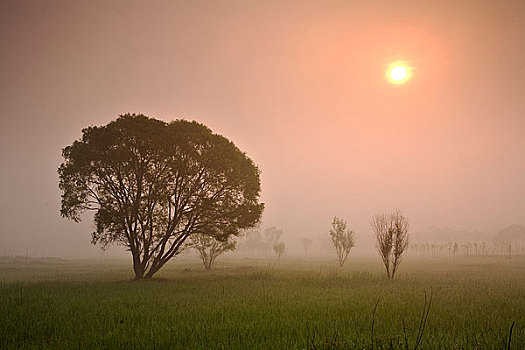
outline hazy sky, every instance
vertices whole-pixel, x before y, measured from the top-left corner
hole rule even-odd
[[[195,119],[232,140],[261,167],[265,225],[281,227],[290,236],[327,234],[333,215],[347,219],[359,238],[368,237],[370,217],[377,211],[399,209],[408,214],[414,231],[423,232],[430,226],[492,231],[508,224],[525,222],[525,1],[417,1],[23,1],[0,1],[0,192],[0,250],[23,251],[28,248],[44,254],[67,255],[97,251],[90,246],[91,221],[76,224],[60,218],[57,168],[61,162],[61,149],[80,137],[83,126],[102,125],[127,112],[141,113],[167,121],[178,118]],[[394,59],[406,59],[415,70],[412,79],[401,87],[389,84],[385,77],[385,66]]]

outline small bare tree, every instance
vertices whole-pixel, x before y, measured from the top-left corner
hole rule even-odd
[[[408,247],[408,227],[409,229],[408,219],[400,211],[396,211],[389,214],[377,214],[372,218],[371,225],[376,241],[377,248],[386,270],[387,276],[389,279],[393,279],[401,261],[401,257]]]
[[[347,258],[351,248],[355,246],[354,234],[353,231],[347,230],[347,222],[341,219],[334,217],[332,224],[332,228],[330,231],[330,236],[336,250],[340,266],[341,267],[343,266]]]
[[[211,236],[203,234],[196,234],[192,236],[190,246],[197,250],[201,259],[206,270],[211,270],[213,266],[215,259],[220,255],[226,252],[235,250],[236,246],[236,242],[232,239],[230,237],[223,241],[217,239]]]
[[[285,246],[284,242],[281,241],[273,246],[273,249],[277,255],[278,259],[280,260],[285,251]]]

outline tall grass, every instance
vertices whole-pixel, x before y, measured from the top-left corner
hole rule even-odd
[[[400,270],[398,280],[390,281],[383,277],[380,267],[371,259],[353,259],[345,269],[334,268],[334,261],[295,262],[290,259],[279,263],[262,260],[223,260],[212,273],[203,271],[197,260],[185,258],[175,261],[151,281],[129,282],[132,278],[128,264],[123,262],[109,262],[102,264],[89,261],[19,262],[0,262],[0,348],[75,348],[222,349],[407,349],[506,349],[509,343],[511,349],[525,349],[525,260],[502,261],[497,259],[479,262],[464,260],[455,262],[407,260]],[[429,298],[424,295],[432,289],[431,310]],[[515,321],[511,336],[508,328]]]

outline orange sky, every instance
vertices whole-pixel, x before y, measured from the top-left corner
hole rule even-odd
[[[195,119],[231,139],[262,167],[264,223],[281,227],[290,236],[327,234],[333,215],[346,218],[364,241],[369,234],[369,219],[378,210],[400,209],[410,217],[413,231],[423,233],[430,226],[493,231],[510,223],[525,223],[525,1],[379,1],[157,1],[153,3],[126,1],[5,1],[0,4],[0,72],[1,76],[0,181],[0,247],[14,250],[35,247],[54,255],[90,251],[90,221],[78,225],[60,219],[56,169],[61,162],[60,149],[79,137],[83,126],[104,124],[126,112],[142,113],[165,120],[180,118]],[[385,66],[394,59],[407,60],[414,69],[412,79],[402,86],[393,86],[385,79]]]

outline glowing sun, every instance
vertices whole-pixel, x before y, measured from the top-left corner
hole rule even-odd
[[[402,61],[398,61],[390,64],[388,66],[386,74],[389,81],[393,84],[403,84],[408,81],[411,77],[411,73],[412,69],[409,65]]]

